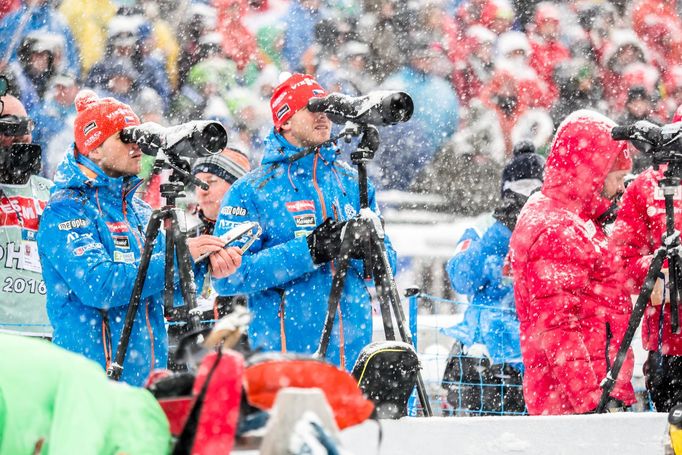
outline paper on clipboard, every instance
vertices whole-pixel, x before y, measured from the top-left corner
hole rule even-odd
[[[257,222],[245,222],[237,225],[219,237],[224,243],[224,248],[228,246],[235,241],[247,236],[248,238],[247,242],[241,246],[242,253],[244,253],[260,236],[262,229]],[[208,253],[199,257],[195,262],[199,262],[209,256],[213,253]]]

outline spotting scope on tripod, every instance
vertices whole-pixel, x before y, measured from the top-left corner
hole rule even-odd
[[[652,157],[654,168],[658,170],[661,165],[667,166],[658,184],[664,197],[666,222],[666,231],[663,236],[661,245],[655,251],[644,281],[630,317],[626,331],[613,364],[601,384],[602,390],[601,400],[596,410],[599,414],[604,412],[617,379],[636,331],[640,324],[663,265],[667,261],[669,272],[667,288],[670,298],[669,304],[664,304],[662,311],[670,311],[671,330],[675,333],[679,333],[679,304],[682,298],[681,290],[682,282],[682,262],[680,232],[675,228],[674,209],[674,196],[682,180],[682,122],[659,126],[647,121],[639,121],[631,125],[615,126],[610,133],[613,139],[630,141],[639,151]]]
[[[401,341],[414,347],[411,335],[407,327],[405,315],[389,261],[384,240],[384,229],[377,215],[369,207],[367,163],[372,160],[380,144],[379,132],[376,126],[386,126],[410,120],[414,107],[411,97],[403,92],[379,91],[360,97],[352,97],[334,92],[322,98],[312,98],[307,105],[311,112],[325,112],[333,122],[346,125],[335,140],[342,138],[349,142],[354,137],[361,137],[357,149],[351,153],[351,162],[357,167],[359,191],[359,214],[346,222],[329,298],[326,318],[316,356],[325,358],[351,259],[358,256],[358,251],[363,251],[362,258],[366,275],[373,278],[380,307],[385,337],[389,341],[396,340],[394,321]],[[431,416],[432,412],[421,373],[416,371],[416,385],[418,396],[426,416]]]
[[[161,194],[165,199],[165,205],[152,213],[145,234],[145,241],[138,271],[131,295],[123,328],[115,356],[107,370],[107,374],[111,379],[119,380],[121,376],[135,317],[139,307],[154,245],[162,225],[165,232],[165,281],[164,304],[167,309],[174,310],[174,293],[175,257],[177,259],[180,288],[188,321],[188,331],[198,331],[200,327],[200,315],[196,308],[196,289],[192,267],[192,261],[187,244],[185,230],[181,223],[183,219],[183,211],[175,206],[177,198],[182,197],[185,186],[190,183],[207,190],[208,185],[191,174],[188,161],[184,157],[190,158],[212,155],[220,152],[227,145],[227,132],[220,123],[209,121],[195,121],[173,127],[166,128],[154,123],[144,123],[138,126],[128,127],[121,131],[121,140],[125,143],[137,143],[143,153],[157,157],[154,168],[157,173],[164,169],[171,169],[169,181],[161,185]]]

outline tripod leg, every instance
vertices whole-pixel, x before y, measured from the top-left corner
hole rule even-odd
[[[327,313],[319,345],[314,357],[321,358],[325,358],[327,351],[336,315],[343,290],[346,276],[348,269],[352,244],[352,235],[346,235],[342,242],[336,272],[333,278],[331,291],[329,296]]]
[[[603,413],[609,400],[609,396],[614,387],[622,366],[626,358],[628,350],[643,316],[666,255],[666,251],[664,247],[660,247],[656,252],[652,260],[643,285],[628,322],[628,326],[621,342],[618,352],[610,370],[600,384],[603,389],[599,404],[596,410],[597,413]]]
[[[163,223],[166,234],[165,264],[165,283],[173,283],[174,279],[174,267],[175,263],[174,259],[175,247],[175,241],[174,236],[169,234],[172,232],[172,222],[170,219],[166,218]],[[164,306],[167,314],[173,315],[173,319],[175,319],[174,302],[174,290],[172,286],[166,286],[164,293]]]
[[[676,253],[668,258],[669,264],[669,285],[670,305],[671,331],[676,334],[680,334],[679,317],[679,307],[681,292],[680,286],[682,286],[682,265],[680,256]]]
[[[386,302],[388,307],[393,309],[399,333],[402,341],[414,346],[411,335],[406,327],[406,321],[400,298],[391,268],[388,259],[386,248],[383,240],[379,237],[375,228],[371,225],[370,230],[370,235],[372,247],[374,268],[373,272],[377,295],[381,302]],[[419,399],[424,409],[424,415],[428,417],[433,415],[425,385],[420,370],[417,373],[417,382],[416,386]],[[384,306],[382,303],[382,314]]]
[[[180,287],[184,302],[188,309],[190,330],[194,331],[201,328],[201,323],[199,315],[195,312],[196,306],[196,289],[192,267],[192,260],[186,240],[186,235],[180,228],[178,218],[178,209],[171,210],[171,232],[167,234],[167,239],[172,239],[177,254],[179,266],[178,269],[180,280]]]
[[[123,327],[114,360],[107,370],[107,375],[112,379],[118,381],[120,378],[123,370],[123,366],[134,322],[135,316],[139,307],[143,288],[153,249],[154,241],[158,235],[161,221],[168,214],[164,211],[155,211],[150,218],[145,235],[145,245],[141,256],[140,263],[133,288],[129,302]]]

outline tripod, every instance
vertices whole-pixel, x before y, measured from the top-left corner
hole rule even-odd
[[[666,219],[666,232],[662,239],[662,244],[655,252],[631,315],[629,319],[627,328],[613,364],[600,385],[603,390],[596,412],[603,413],[610,398],[609,396],[614,387],[619,374],[636,331],[640,324],[654,288],[656,281],[659,277],[663,263],[667,258],[669,270],[669,281],[668,285],[670,298],[671,328],[674,333],[679,333],[679,324],[678,303],[681,296],[679,292],[682,284],[682,262],[680,238],[680,232],[675,229],[674,222],[674,209],[673,198],[676,188],[680,185],[682,173],[682,162],[671,161],[664,173],[664,178],[660,180],[659,185],[664,195]],[[661,311],[665,310],[665,302],[663,302]]]
[[[161,185],[161,195],[166,199],[166,205],[152,213],[145,234],[145,242],[138,271],[129,302],[123,328],[114,360],[107,369],[107,374],[110,378],[118,381],[121,376],[135,317],[141,301],[141,297],[153,249],[153,245],[158,235],[162,222],[166,233],[164,306],[174,314],[183,314],[174,308],[174,288],[172,284],[174,280],[175,257],[177,253],[181,293],[187,309],[189,329],[194,332],[200,328],[200,316],[196,310],[196,290],[189,251],[184,230],[180,228],[181,210],[175,207],[176,199],[184,195],[182,192],[186,183],[191,182],[205,189],[208,188],[207,184],[198,179],[185,170],[180,162],[173,163],[169,161],[157,160],[154,166],[154,174],[165,168],[173,169],[169,182]]]
[[[361,240],[365,271],[370,271],[375,283],[377,296],[379,300],[385,336],[387,340],[396,340],[391,311],[393,311],[401,340],[413,346],[411,335],[407,329],[405,316],[389,262],[384,241],[384,232],[378,217],[369,209],[368,193],[367,164],[374,156],[379,145],[379,136],[377,128],[367,124],[347,126],[344,134],[348,140],[352,136],[363,135],[356,151],[351,154],[351,161],[358,169],[359,196],[360,202],[360,214],[346,223],[338,260],[336,273],[333,278],[328,304],[327,314],[319,346],[316,355],[324,359],[330,341],[333,325],[343,290],[352,252],[357,249],[356,238]],[[417,371],[417,392],[426,416],[431,416],[432,412],[421,373]]]

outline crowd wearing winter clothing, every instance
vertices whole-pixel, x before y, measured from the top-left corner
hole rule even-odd
[[[290,0],[135,1],[24,0],[0,6],[0,70],[27,111],[11,114],[34,119],[33,142],[42,146],[42,166],[28,182],[39,214],[42,273],[47,303],[55,343],[107,365],[118,340],[150,210],[162,204],[159,187],[168,174],[151,174],[151,158],[143,158],[138,175],[110,173],[87,155],[124,127],[151,121],[167,126],[198,119],[219,120],[230,133],[230,147],[242,154],[237,178],[214,161],[193,162],[195,172],[215,175],[231,185],[218,212],[210,216],[199,206],[197,234],[221,234],[242,221],[259,221],[264,233],[244,254],[244,263],[229,276],[203,282],[207,269],[195,264],[200,290],[229,295],[248,295],[253,318],[248,337],[256,349],[313,353],[318,344],[336,256],[318,257],[310,241],[329,218],[327,234],[358,213],[357,172],[342,162],[348,151],[346,143],[326,144],[312,154],[293,160],[309,144],[293,143],[287,125],[311,97],[337,91],[356,96],[378,89],[407,91],[416,105],[411,121],[380,129],[381,144],[376,159],[370,162],[370,207],[377,215],[376,191],[393,189],[438,195],[446,211],[458,215],[492,214],[487,226],[465,232],[447,268],[455,290],[472,300],[462,323],[449,331],[464,352],[483,352],[491,369],[522,374],[525,405],[531,414],[593,412],[599,397],[599,383],[612,362],[631,310],[629,294],[636,294],[664,229],[662,202],[655,188],[663,170],[650,170],[651,158],[608,137],[611,126],[645,119],[659,124],[668,123],[682,101],[682,20],[679,2],[659,0],[550,2],[527,0],[430,0],[425,2]],[[161,297],[164,241],[157,240],[123,378],[140,385],[152,367],[166,365],[167,346]],[[361,262],[353,258],[330,345],[329,359],[349,369],[371,337],[371,308]],[[681,369],[665,305],[647,308],[642,334],[649,355],[647,385],[660,410],[682,400],[677,389],[660,386]],[[638,176],[624,196],[612,238],[603,226],[614,219],[619,204],[601,193],[610,174],[631,169]],[[94,118],[84,122],[85,100],[76,95],[85,88],[89,100],[116,99],[115,127]],[[0,323],[46,324],[45,315],[37,310],[18,315],[3,292]],[[630,357],[611,396],[622,406],[633,403]],[[308,81],[305,99],[292,95],[280,106],[285,72]],[[34,245],[36,231],[24,216],[5,247]],[[9,230],[16,201],[29,196],[3,187],[3,230]],[[548,159],[540,191],[536,154],[514,153],[515,145],[526,142]],[[531,176],[509,177],[511,166],[530,157]],[[29,255],[19,260],[23,280],[38,280]],[[45,207],[49,179],[55,182],[50,203]],[[391,266],[396,256],[386,238]]]

